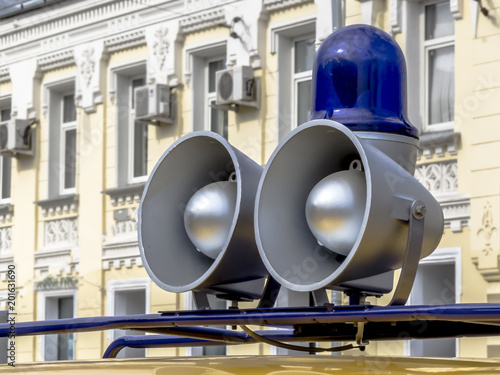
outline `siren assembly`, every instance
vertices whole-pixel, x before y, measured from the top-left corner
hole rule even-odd
[[[313,89],[310,120],[294,130],[280,142],[264,169],[233,147],[224,138],[209,132],[191,133],[173,144],[160,159],[146,184],[139,210],[139,244],[146,269],[156,283],[167,291],[210,293],[226,299],[249,300],[262,298],[266,278],[292,290],[310,292],[333,289],[359,295],[382,295],[393,290],[394,270],[403,268],[391,304],[404,304],[408,297],[420,259],[432,253],[438,245],[443,232],[444,222],[441,207],[434,197],[413,177],[418,147],[418,130],[407,120],[406,67],[402,50],[388,34],[372,26],[355,25],[338,29],[322,43],[315,57],[312,84]]]
[[[254,204],[257,187],[263,168],[234,148],[222,136],[209,132],[200,132],[187,135],[172,145],[159,160],[146,184],[139,208],[138,218],[139,244],[145,268],[153,280],[163,289],[173,292],[186,292],[191,290],[201,294],[214,294],[220,297],[233,300],[251,300],[260,298],[268,274],[259,256],[255,241],[253,225]]]

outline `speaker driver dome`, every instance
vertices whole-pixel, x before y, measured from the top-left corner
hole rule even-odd
[[[339,254],[347,256],[352,249],[359,233],[362,224],[366,202],[366,183],[364,172],[356,170],[347,170],[334,173],[321,180],[312,190],[307,199],[305,212],[308,225],[311,231],[321,245]]]
[[[237,197],[237,187],[235,182],[228,181],[214,183],[207,185],[194,194],[187,204],[184,214],[184,224],[188,235],[190,239],[199,251],[212,259],[216,259],[224,247],[229,235],[234,215]]]

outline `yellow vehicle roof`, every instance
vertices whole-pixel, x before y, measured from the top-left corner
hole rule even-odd
[[[0,374],[19,374],[98,375],[144,375],[148,374],[161,375],[242,375],[246,374],[279,375],[289,375],[308,374],[312,375],[335,374],[358,375],[381,374],[429,374],[433,373],[444,374],[500,374],[500,361],[494,360],[450,359],[439,359],[404,357],[337,356],[225,356],[223,357],[189,357],[126,359],[75,361],[42,362],[26,364],[16,364],[16,368],[5,365],[0,367]]]

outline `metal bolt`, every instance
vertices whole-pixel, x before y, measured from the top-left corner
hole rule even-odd
[[[426,213],[426,206],[422,203],[418,203],[420,204],[415,205],[413,212],[413,216],[417,219],[421,219],[425,217]]]

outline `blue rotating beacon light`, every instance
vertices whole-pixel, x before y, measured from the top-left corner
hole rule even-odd
[[[321,289],[333,289],[364,295],[388,293],[393,287],[393,271],[402,267],[400,280],[392,304],[404,304],[412,285],[419,259],[428,255],[438,246],[443,232],[443,215],[439,203],[414,177],[418,147],[418,131],[409,121],[407,116],[406,67],[403,52],[392,37],[376,27],[365,25],[354,25],[339,29],[324,40],[315,57],[312,80],[312,100],[310,120],[290,132],[280,143],[270,158],[262,175],[257,193],[255,221],[257,244],[266,268],[277,281],[289,289],[305,292]]]
[[[312,86],[311,120],[318,119],[330,119],[341,123],[354,131],[372,131],[396,134],[418,138],[418,131],[409,121],[407,115],[406,70],[405,58],[400,47],[387,33],[373,26],[361,25],[354,25],[340,29],[329,36],[320,46],[315,59]]]

